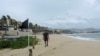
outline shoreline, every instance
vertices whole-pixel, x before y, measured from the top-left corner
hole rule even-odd
[[[60,34],[63,35],[65,37],[69,37],[77,40],[88,41],[98,41],[99,43],[100,39],[93,38],[89,37],[84,37],[80,36],[76,35],[78,36],[73,36],[73,34],[68,35],[70,34]],[[92,34],[96,34],[98,33],[94,33]],[[99,32],[98,34],[100,34]],[[83,32],[83,34],[84,34],[84,33]],[[90,34],[90,33],[89,32],[89,34]]]
[[[35,47],[36,48],[31,50],[33,50],[33,56],[100,56],[99,51],[100,53],[100,42],[98,41],[84,41],[76,39],[70,38],[72,37],[67,37],[66,35],[66,37],[60,34],[50,34],[49,46],[48,47],[44,47],[44,44],[42,35],[37,35],[37,39],[38,37],[41,41],[38,46],[37,44]],[[23,48],[25,49],[18,49],[9,51],[8,54],[6,51],[5,55],[2,55],[0,52],[0,56],[11,56],[11,54],[14,56],[14,55],[17,56],[24,56],[22,55],[27,56],[28,52],[28,48]]]

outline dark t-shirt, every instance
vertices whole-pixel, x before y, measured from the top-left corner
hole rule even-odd
[[[44,41],[48,41],[48,39],[49,37],[47,32],[43,33],[43,35]]]

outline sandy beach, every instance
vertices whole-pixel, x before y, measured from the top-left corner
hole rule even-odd
[[[65,37],[61,35],[51,35],[50,37],[50,41],[49,45],[50,43],[49,47],[48,47],[44,49],[43,50],[43,51],[47,49],[49,49],[51,50],[47,50],[49,51],[43,53],[39,55],[36,56],[100,56],[100,52],[99,54],[100,50],[100,42],[98,41],[92,41],[78,40],[67,37]],[[36,53],[34,53],[34,56],[35,56]],[[50,48],[51,46],[51,49]]]
[[[44,47],[44,43],[42,39],[42,35],[37,35],[37,39],[38,37],[41,41],[38,46],[37,44],[35,47],[36,48],[31,50],[33,50],[33,56],[100,56],[100,42],[98,41],[86,41],[74,39],[70,38],[66,36],[66,37],[62,35],[58,34],[52,34],[50,35],[49,46],[48,47]],[[12,56],[10,55],[15,56],[29,56],[27,55],[28,53],[28,48],[24,48],[24,49],[8,50],[9,49],[0,51],[0,56]],[[30,48],[32,48],[31,46]]]

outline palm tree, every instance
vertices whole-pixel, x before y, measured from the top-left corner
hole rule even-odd
[[[8,14],[7,17],[8,19],[12,19],[11,18]]]
[[[29,26],[29,28],[32,29],[33,27],[33,25],[30,21]]]
[[[1,22],[3,22],[0,18],[0,24],[1,28],[0,29],[3,29],[3,23]]]
[[[7,14],[7,18],[9,21],[9,25],[13,24],[12,23],[12,20],[10,16],[8,15]]]
[[[5,33],[6,34],[7,34],[8,24],[7,25],[7,20],[6,16],[3,15],[1,19],[2,19],[2,23],[5,25],[2,26],[6,26]]]

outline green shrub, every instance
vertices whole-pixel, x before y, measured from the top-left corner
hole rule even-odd
[[[0,49],[9,48],[10,47],[9,43],[11,42],[8,41],[0,41]]]
[[[27,38],[25,37],[21,37],[17,39],[16,40],[11,42],[10,45],[11,48],[14,49],[23,48],[27,46],[28,42]]]
[[[17,38],[16,40],[12,40],[0,41],[0,49],[8,48],[15,49],[24,48],[28,46],[28,36],[24,36],[24,37]],[[34,42],[35,45],[38,44],[39,41],[40,40],[32,36],[30,36],[29,39],[29,44],[31,47]]]

